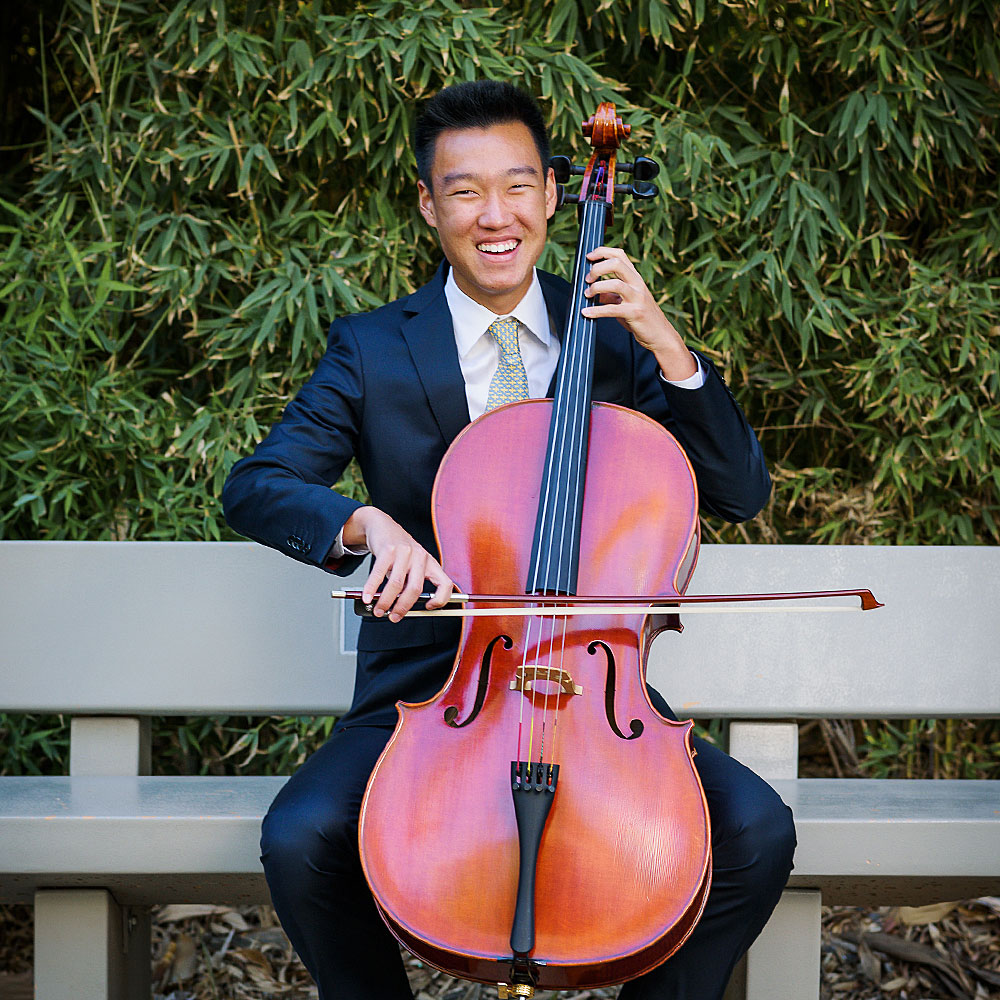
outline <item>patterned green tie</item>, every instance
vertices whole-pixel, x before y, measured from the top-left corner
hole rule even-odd
[[[529,397],[529,386],[519,347],[518,336],[519,322],[511,316],[495,320],[486,331],[493,336],[499,346],[500,358],[498,366],[490,384],[486,406],[487,412],[501,405]]]

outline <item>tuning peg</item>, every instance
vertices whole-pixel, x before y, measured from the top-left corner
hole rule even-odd
[[[565,156],[560,155],[551,157],[549,165],[553,169],[557,183],[564,184],[568,181],[571,175],[572,165],[570,159]]]
[[[615,184],[615,194],[630,194],[635,197],[645,200],[658,196],[658,188],[649,181],[635,181],[631,184]]]
[[[557,192],[557,208],[561,207],[565,204],[574,204],[578,203],[580,199],[578,194],[567,194],[564,184],[558,182],[556,186]]]
[[[640,181],[647,181],[651,180],[657,176],[659,172],[659,166],[656,162],[649,158],[640,156],[633,162],[620,163],[616,167],[616,172],[625,172],[633,174],[635,180]]]
[[[633,176],[636,181],[650,181],[658,175],[660,168],[659,164],[655,161],[647,157],[640,156],[636,158],[634,165]]]
[[[555,178],[558,183],[566,183],[569,179],[571,175],[582,175],[586,173],[585,167],[572,164],[567,156],[551,156],[549,164],[555,172]]]

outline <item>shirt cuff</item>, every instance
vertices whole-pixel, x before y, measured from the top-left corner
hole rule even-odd
[[[369,554],[370,550],[365,546],[350,548],[346,547],[343,542],[343,527],[339,532],[327,556],[327,560],[332,561],[340,560],[347,556],[363,556]]]
[[[658,371],[659,377],[665,382],[676,387],[686,389],[696,389],[701,388],[705,381],[705,372],[699,357],[692,352],[692,357],[696,363],[697,369],[695,373],[685,379],[677,381],[671,380],[666,378],[662,371]]]

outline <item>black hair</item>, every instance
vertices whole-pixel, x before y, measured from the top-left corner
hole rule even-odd
[[[431,190],[431,175],[436,139],[441,132],[452,129],[486,128],[511,122],[521,122],[530,130],[542,163],[543,171],[547,169],[550,157],[549,137],[541,111],[532,97],[525,91],[509,83],[490,80],[480,80],[455,84],[440,91],[423,106],[417,118],[412,137],[419,178]]]

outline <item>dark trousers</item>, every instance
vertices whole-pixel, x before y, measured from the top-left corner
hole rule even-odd
[[[263,823],[262,860],[276,912],[297,953],[317,983],[321,1000],[408,1000],[412,997],[397,943],[380,918],[361,871],[357,842],[358,815],[369,775],[392,730],[374,725],[340,730],[293,775],[275,799]],[[765,781],[713,746],[696,739],[697,755],[695,762],[707,797],[712,822],[713,882],[704,914],[691,936],[672,958],[647,974],[622,986],[621,1000],[720,1000],[734,965],[758,935],[777,902],[791,869],[795,840],[791,812]],[[669,711],[657,697],[659,710]]]

